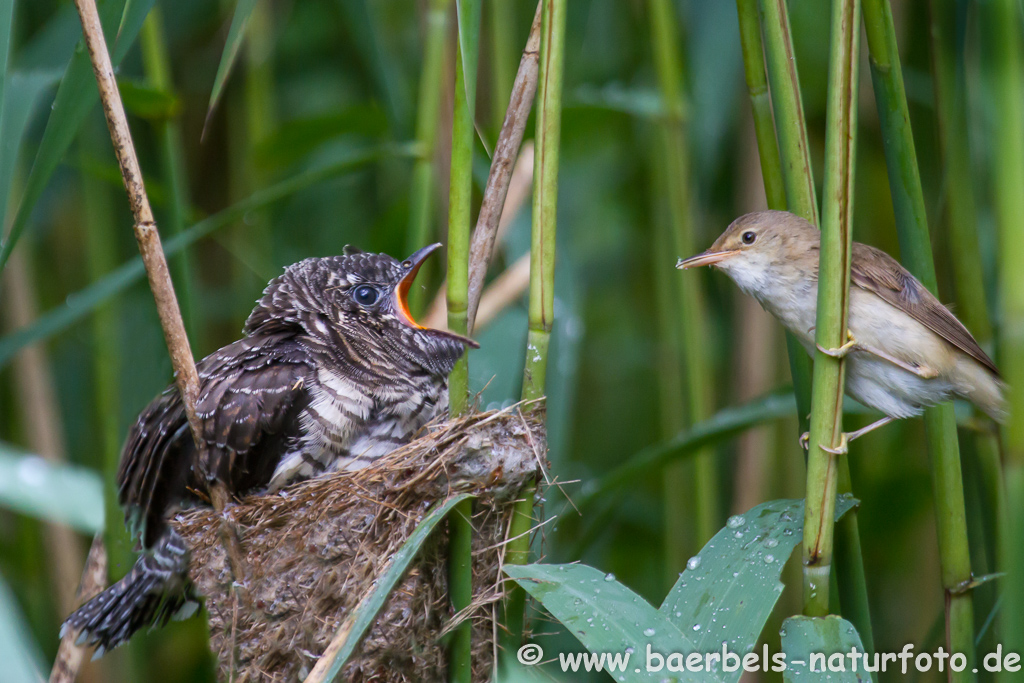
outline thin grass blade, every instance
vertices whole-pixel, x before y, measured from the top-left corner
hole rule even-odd
[[[38,683],[44,679],[44,672],[43,660],[38,646],[30,637],[32,631],[20,609],[14,594],[0,574],[0,659],[3,663],[3,680],[7,683]]]
[[[224,87],[236,60],[244,37],[248,20],[258,0],[239,0],[235,7],[224,48],[221,55],[211,92],[204,127],[204,134],[208,125],[223,92]]]

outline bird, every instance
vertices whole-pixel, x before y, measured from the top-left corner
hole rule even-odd
[[[824,349],[814,342],[821,232],[805,219],[785,211],[761,211],[737,217],[707,251],[677,262],[679,270],[707,265],[719,268],[791,332],[811,355],[817,349],[834,357],[846,358],[846,393],[861,403],[886,415],[882,419],[847,435],[845,443],[894,420],[920,415],[924,409],[955,397],[966,398],[998,422],[1006,419],[1005,387],[996,366],[967,329],[926,287],[890,255],[872,246],[853,242],[852,250],[847,342],[837,349]]]
[[[201,449],[196,446],[178,389],[172,384],[143,410],[127,435],[118,476],[119,496],[128,528],[138,537],[142,554],[128,575],[69,615],[60,632],[78,632],[77,643],[96,647],[95,657],[123,643],[144,626],[162,626],[172,618],[186,618],[198,609],[200,597],[188,578],[189,548],[166,520],[185,506],[208,503],[214,482],[233,495],[275,491],[288,484],[329,472],[363,467],[411,440],[426,423],[448,410],[447,377],[466,349],[479,347],[473,340],[450,332],[419,326],[408,311],[407,295],[424,260],[441,245],[433,243],[400,262],[389,256],[346,247],[342,256],[310,258],[292,265],[269,283],[244,325],[242,338],[209,355],[197,365],[200,386],[196,405]]]

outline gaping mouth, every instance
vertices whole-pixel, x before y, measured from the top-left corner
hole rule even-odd
[[[707,251],[684,260],[680,259],[675,266],[679,269],[687,269],[707,265],[714,265],[738,253],[737,249],[727,251]]]
[[[398,284],[394,289],[394,306],[400,320],[407,325],[416,329],[424,330],[459,341],[465,345],[474,348],[479,348],[479,344],[472,339],[444,330],[423,327],[416,322],[410,312],[407,299],[408,294],[423,263],[432,253],[442,246],[441,243],[435,243],[417,251],[404,261],[401,266],[405,272]]]

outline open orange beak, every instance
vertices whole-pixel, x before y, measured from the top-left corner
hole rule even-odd
[[[738,253],[737,249],[727,251],[707,251],[684,260],[680,259],[676,265],[677,268],[683,270],[696,267],[716,264]]]
[[[423,263],[432,253],[442,246],[441,243],[435,243],[417,251],[400,264],[405,272],[393,292],[394,306],[400,320],[407,325],[416,329],[425,330],[457,340],[469,347],[479,348],[479,344],[472,339],[447,331],[424,327],[418,324],[410,313],[407,300],[408,294]]]

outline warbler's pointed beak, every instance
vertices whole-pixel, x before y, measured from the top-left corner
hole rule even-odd
[[[738,250],[730,250],[728,251],[707,251],[684,260],[680,259],[676,265],[677,268],[683,270],[696,267],[716,264],[738,253]]]
[[[443,245],[440,243],[436,243],[420,249],[402,262],[401,266],[405,272],[398,284],[394,289],[394,305],[400,319],[406,324],[413,328],[430,331],[436,334],[449,337],[473,348],[479,348],[479,344],[472,339],[444,330],[423,327],[416,322],[409,310],[407,298],[409,292],[422,265],[431,254]]]

